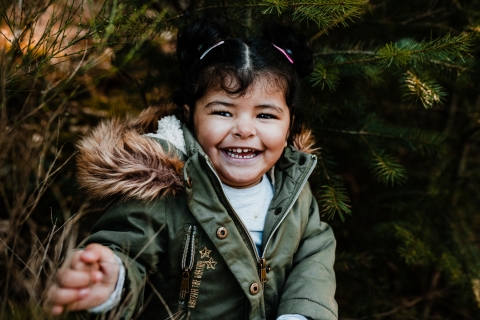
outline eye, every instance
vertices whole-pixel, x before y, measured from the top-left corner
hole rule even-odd
[[[267,119],[277,119],[277,116],[276,116],[272,114],[264,113],[262,113],[257,116],[258,118]]]
[[[213,109],[212,114],[228,117],[231,117],[232,116],[230,112],[223,110],[214,110]]]

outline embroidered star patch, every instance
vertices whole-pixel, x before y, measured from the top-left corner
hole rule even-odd
[[[201,253],[201,258],[210,258],[209,253],[210,255],[211,250],[208,250],[205,246],[204,249],[199,251],[200,255]]]
[[[207,269],[215,269],[215,265],[218,263],[214,261],[213,258],[210,257],[210,260],[204,262],[206,266]]]

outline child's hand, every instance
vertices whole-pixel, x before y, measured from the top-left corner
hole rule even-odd
[[[44,308],[48,312],[54,315],[58,315],[65,311],[82,310],[93,308],[105,302],[113,292],[115,288],[119,272],[119,265],[112,250],[100,244],[90,244],[84,250],[76,251],[68,257],[60,270],[57,277],[57,282],[49,288]]]

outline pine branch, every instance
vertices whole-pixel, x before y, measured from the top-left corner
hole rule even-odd
[[[357,136],[361,139],[365,139],[365,137],[369,137],[369,144],[374,143],[380,146],[387,146],[392,149],[400,148],[407,148],[412,151],[433,156],[438,156],[444,153],[444,143],[446,136],[438,132],[432,132],[424,130],[390,126],[382,123],[374,115],[370,115],[363,120],[364,123],[360,130],[349,130],[326,127],[322,126],[319,130],[349,135]]]
[[[208,5],[195,8],[191,11],[199,12],[219,9],[223,10],[232,9],[238,10],[243,8],[256,9],[254,8],[262,9],[262,14],[273,14],[275,11],[279,16],[285,12],[291,12],[293,20],[297,20],[301,21],[306,20],[315,22],[320,28],[325,30],[331,28],[340,23],[346,26],[346,20],[360,15],[363,7],[367,1],[363,0],[347,0],[343,1],[335,0],[310,0],[294,2],[295,1],[275,0],[265,0],[255,3],[245,3],[214,5]],[[156,29],[161,29],[165,28],[167,23],[184,17],[188,13],[184,12],[177,14],[165,11],[165,14],[160,18],[145,25],[146,27],[154,25]]]
[[[293,20],[298,20],[300,21],[307,20],[315,22],[319,28],[326,30],[340,23],[346,26],[346,20],[360,15],[362,6],[366,3],[362,0],[350,0],[346,1],[330,0],[314,0],[297,2],[281,0],[266,0],[262,3],[270,6],[262,12],[270,15],[275,10],[279,15],[287,10],[291,10]]]
[[[374,152],[372,148],[373,161],[370,166],[374,175],[378,181],[383,183],[387,185],[401,184],[405,182],[406,178],[406,172],[405,168],[396,161],[392,156],[381,153]]]
[[[341,220],[345,221],[345,215],[351,215],[351,207],[349,204],[350,200],[342,181],[339,176],[329,170],[329,167],[335,165],[332,160],[319,155],[318,158],[318,162],[322,169],[322,173],[328,184],[322,186],[319,192],[319,204],[322,215],[327,215],[329,219],[333,219],[336,214],[340,215]]]
[[[377,52],[373,51],[369,51],[351,50],[336,50],[338,51],[333,51],[317,52],[312,55],[316,56],[320,56],[324,55],[327,56],[331,55],[335,56],[342,55],[362,55],[373,56],[377,55]]]
[[[396,161],[392,156],[384,154],[384,151],[379,152],[375,151],[371,144],[363,136],[362,138],[363,142],[367,145],[371,152],[372,156],[370,167],[374,176],[375,176],[378,181],[383,183],[386,185],[391,184],[392,186],[395,184],[402,184],[406,179],[406,172],[405,168]]]
[[[404,66],[412,63],[433,61],[432,63],[444,62],[448,63],[455,57],[461,57],[466,54],[468,54],[472,51],[474,38],[470,33],[462,32],[460,35],[454,35],[448,34],[443,37],[429,41],[425,41],[417,42],[411,39],[404,39],[394,43],[390,43],[385,45],[376,51],[358,52],[359,55],[374,56],[369,58],[353,59],[333,63],[329,66],[337,67],[352,64],[377,63],[382,67],[387,68],[393,65],[400,66]],[[347,54],[354,54],[352,52]]]
[[[314,69],[311,76],[311,80],[312,86],[316,86],[320,84],[323,91],[325,84],[331,90],[335,89],[338,84],[340,80],[339,75],[339,70],[336,68],[330,68],[319,62]]]
[[[389,67],[392,63],[398,65],[405,65],[414,61],[422,61],[428,59],[436,58],[442,60],[448,55],[461,56],[461,55],[472,51],[473,39],[469,33],[464,32],[458,35],[452,35],[449,33],[443,37],[429,41],[423,41],[419,42],[409,39],[405,39],[394,44],[392,43],[386,45],[378,51],[379,55],[382,59],[382,65]]]
[[[413,70],[408,70],[400,81],[404,82],[401,85],[401,91],[403,91],[403,97],[406,101],[415,102],[419,100],[426,109],[430,108],[436,103],[441,103],[444,97],[447,95],[442,86],[433,79],[424,74],[422,80]]]
[[[256,3],[250,3],[226,5],[213,5],[195,8],[196,13],[197,12],[215,9],[246,8],[266,8],[262,10],[262,14],[271,14],[275,12],[280,15],[287,11],[291,11],[293,20],[307,20],[315,22],[321,29],[326,29],[340,23],[346,26],[346,20],[360,15],[362,7],[367,2],[364,0],[347,0],[343,1],[335,0],[310,0],[294,2],[295,1],[275,0],[266,0]],[[174,16],[165,21],[182,17],[184,13]]]
[[[399,254],[404,258],[406,263],[410,265],[418,263],[423,263],[432,261],[434,256],[428,245],[418,237],[410,230],[400,225],[395,226],[396,231],[395,234],[398,240],[400,240],[403,244],[398,250]]]

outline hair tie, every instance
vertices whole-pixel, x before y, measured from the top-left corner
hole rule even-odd
[[[290,56],[286,51],[286,50],[283,49],[279,47],[272,43],[273,46],[277,49],[288,59],[291,64],[294,64],[294,62]],[[290,49],[289,51],[291,52]]]
[[[213,45],[209,48],[200,56],[200,60],[202,60],[209,51],[218,46],[224,43],[226,41],[220,41]]]

